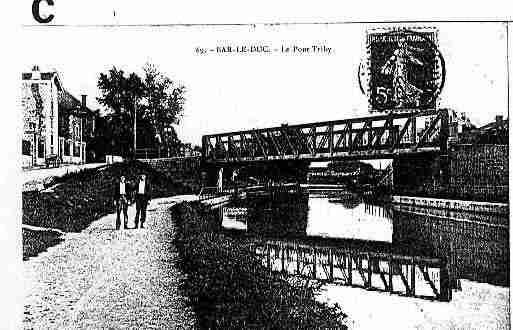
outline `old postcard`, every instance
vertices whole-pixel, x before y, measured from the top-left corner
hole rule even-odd
[[[17,87],[17,167],[21,170],[20,277],[23,284],[19,322],[11,321],[10,328],[39,329],[510,329],[509,116],[513,25],[507,20],[363,20],[215,22],[167,21],[155,10],[155,20],[125,20],[126,4],[104,4],[94,20],[65,18],[72,8],[54,0],[33,1],[26,14],[30,16],[20,28],[16,80],[10,82]]]

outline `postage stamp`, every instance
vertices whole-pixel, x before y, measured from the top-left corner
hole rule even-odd
[[[439,95],[443,87],[445,79],[445,65],[443,57],[438,48],[437,29],[418,28],[414,29],[400,28],[387,31],[379,30],[369,31],[367,35],[367,59],[364,61],[368,77],[366,92],[369,98],[369,111],[380,112],[392,109],[396,111],[418,109],[436,109]]]

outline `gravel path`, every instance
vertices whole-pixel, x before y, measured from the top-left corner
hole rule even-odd
[[[177,268],[178,255],[172,241],[174,230],[168,209],[178,200],[194,199],[194,196],[177,196],[173,198],[153,200],[148,208],[147,221],[144,229],[114,230],[115,215],[108,215],[91,224],[87,229],[80,233],[66,233],[64,242],[35,257],[24,262],[25,278],[25,289],[24,328],[29,329],[184,329],[195,328],[195,316],[185,297],[180,294],[178,287],[183,276]],[[135,209],[133,205],[129,210],[129,227],[133,227]]]

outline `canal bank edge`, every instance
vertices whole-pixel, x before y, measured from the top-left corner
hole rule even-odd
[[[290,329],[347,329],[345,322],[347,316],[338,305],[330,307],[327,303],[316,301],[316,286],[301,280],[285,279],[279,274],[271,272],[261,264],[260,260],[240,241],[229,237],[220,232],[220,222],[210,214],[211,207],[200,201],[183,201],[175,204],[170,210],[176,229],[175,243],[181,260],[180,267],[187,279],[182,286],[183,291],[189,298],[198,320],[198,324],[203,328],[266,328],[267,323],[276,327]]]
[[[485,213],[491,213],[503,215],[509,215],[509,204],[505,203],[491,202],[485,202],[471,201],[447,199],[443,199],[422,197],[399,196],[395,195],[391,197],[394,204],[398,204],[422,207],[451,210],[476,212]]]

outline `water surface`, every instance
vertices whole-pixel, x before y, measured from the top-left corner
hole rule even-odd
[[[445,258],[450,262],[457,277],[509,287],[509,219],[505,216],[392,205],[376,205],[355,195],[347,194],[333,195],[329,197],[310,194],[291,199],[271,201],[264,196],[255,196],[226,205],[219,210],[223,227],[239,233],[274,240],[278,239],[299,241],[308,244],[332,246],[370,251],[389,252],[407,255]]]

